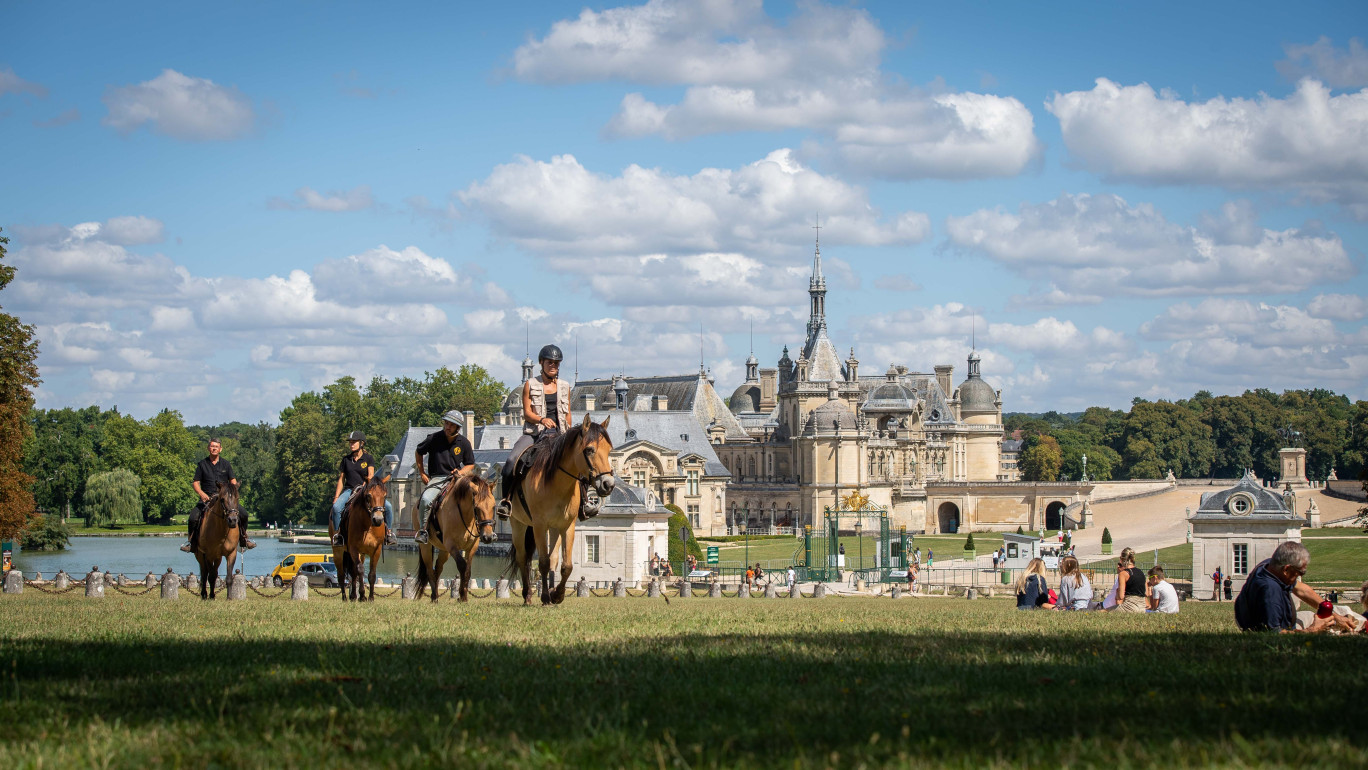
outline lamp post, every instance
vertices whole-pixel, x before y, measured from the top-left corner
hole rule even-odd
[[[857,518],[854,527],[855,532],[859,546],[859,552],[858,570],[863,571],[863,550],[862,527],[862,518]]]
[[[745,535],[745,562],[742,572],[744,578],[745,570],[744,568],[749,568],[749,508],[744,509],[745,516],[743,524]]]

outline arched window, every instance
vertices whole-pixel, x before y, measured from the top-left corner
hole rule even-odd
[[[756,466],[755,459],[753,456],[748,459],[748,471],[746,475],[752,477],[756,477]]]

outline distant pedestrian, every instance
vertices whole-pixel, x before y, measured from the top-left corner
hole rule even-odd
[[[907,580],[909,593],[915,594],[917,589],[919,566],[914,562],[907,571]]]
[[[753,568],[747,567],[744,577],[745,583],[748,589],[753,587],[754,577],[754,572]]]
[[[787,586],[791,596],[795,589],[796,581],[796,572],[792,566],[790,566],[787,571]]]
[[[652,554],[650,562],[650,568],[652,576],[659,576],[659,569],[660,561],[659,554]]]
[[[1224,579],[1223,584],[1225,600],[1229,601],[1232,600],[1232,593],[1233,581],[1231,577],[1227,575]]]
[[[927,560],[927,564],[929,570],[933,567],[934,559],[934,553],[933,549],[928,549]]]
[[[920,547],[915,547],[913,554],[913,564],[920,566],[921,560]]]
[[[1218,566],[1211,576],[1213,581],[1213,597],[1217,602],[1221,601],[1222,579],[1222,569]]]

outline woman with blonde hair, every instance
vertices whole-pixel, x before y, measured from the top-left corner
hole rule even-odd
[[[1014,585],[1016,593],[1018,610],[1028,610],[1040,608],[1053,609],[1054,605],[1049,602],[1049,591],[1046,579],[1044,561],[1039,558],[1034,558],[1028,564],[1026,568],[1017,578]]]
[[[1145,613],[1147,608],[1146,599],[1147,579],[1143,571],[1134,565],[1134,550],[1128,547],[1122,550],[1118,560],[1118,604],[1110,610],[1131,613]]]
[[[1087,576],[1081,571],[1078,560],[1072,556],[1065,556],[1060,563],[1061,579],[1059,594],[1059,599],[1056,609],[1063,610],[1085,610],[1089,608],[1092,597],[1092,586]]]

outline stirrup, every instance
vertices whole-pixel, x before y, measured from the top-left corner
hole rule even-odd
[[[414,537],[415,543],[420,544],[420,545],[429,543],[429,536],[426,529],[423,529],[416,532]]]
[[[393,531],[393,530],[387,528],[387,530],[384,541],[386,545],[397,545],[397,540]]]
[[[331,545],[341,547],[344,543],[342,534],[340,532],[333,535],[331,541]]]
[[[257,547],[257,543],[247,538],[243,538],[239,546],[244,550],[249,550]]]
[[[495,514],[500,518],[505,520],[509,519],[511,512],[511,503],[508,497],[500,500],[495,509]]]

